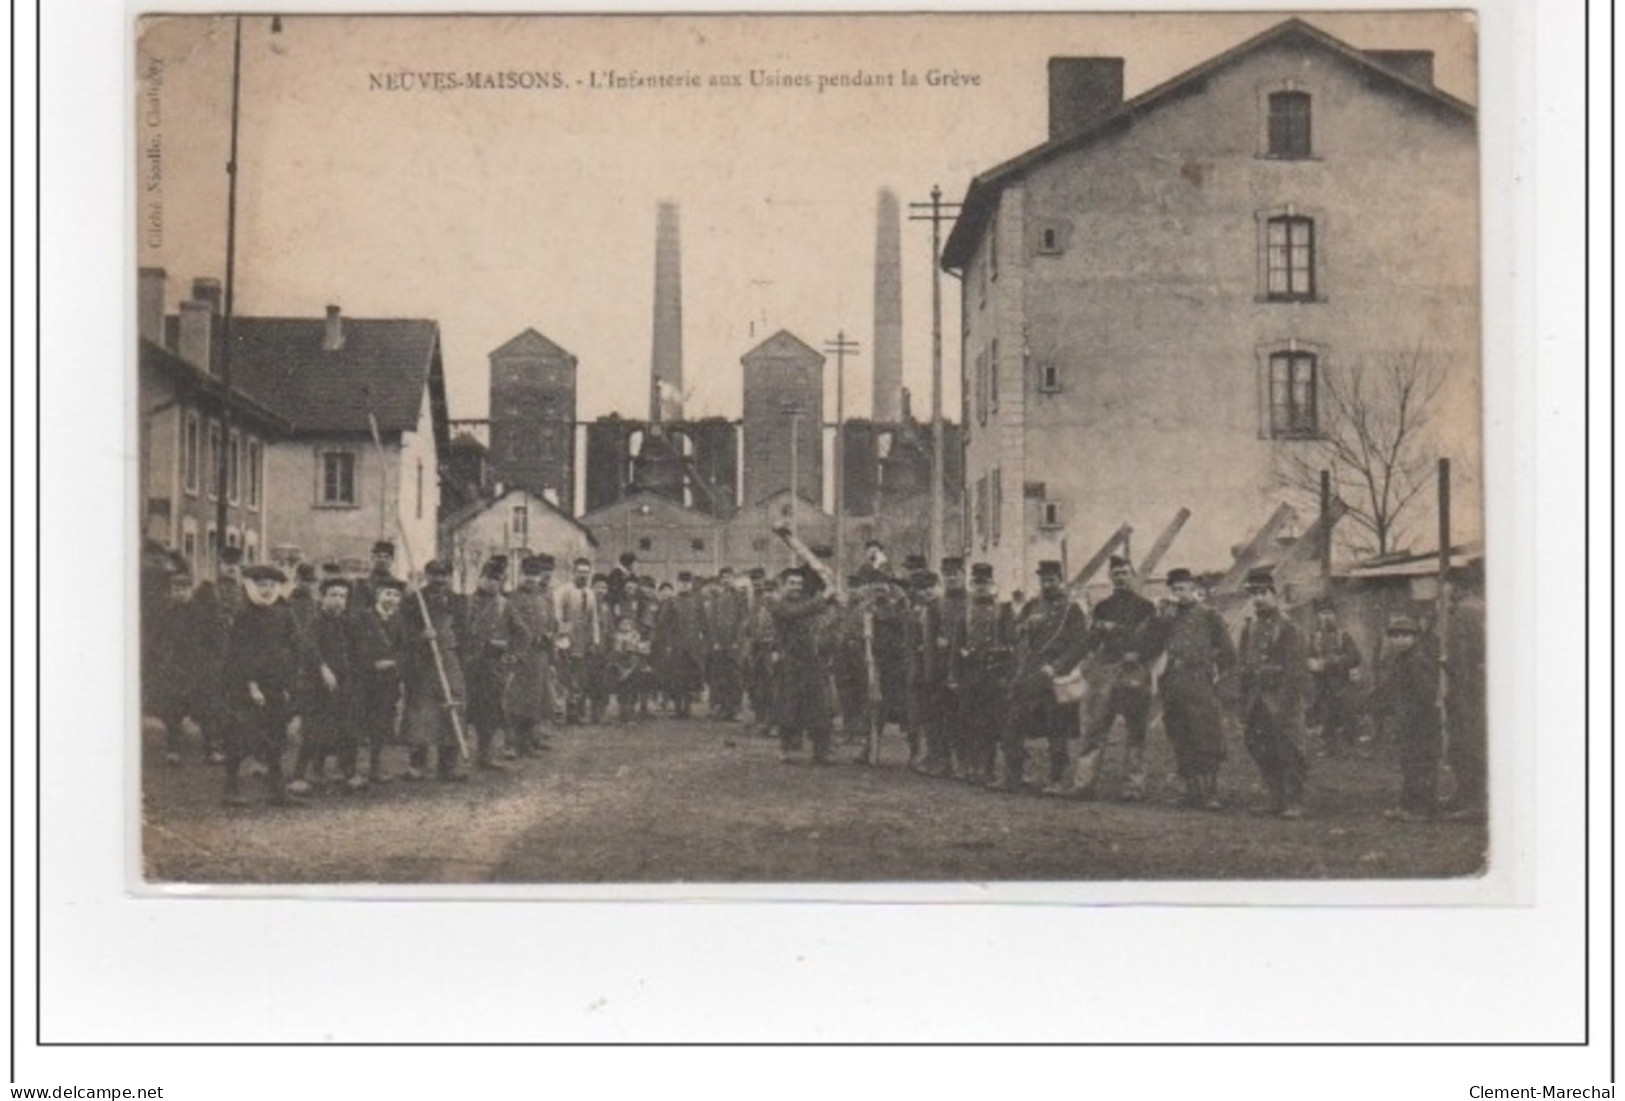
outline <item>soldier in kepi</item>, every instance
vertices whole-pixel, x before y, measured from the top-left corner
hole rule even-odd
[[[1159,603],[1157,616],[1146,625],[1146,643],[1141,657],[1149,662],[1165,651],[1168,660],[1157,685],[1162,699],[1164,727],[1174,751],[1176,768],[1184,789],[1178,803],[1183,806],[1219,810],[1223,805],[1218,793],[1218,772],[1225,755],[1219,680],[1233,669],[1237,657],[1226,626],[1217,612],[1200,601],[1196,580],[1189,569],[1170,569],[1166,578],[1172,597]]]
[[[1342,756],[1353,748],[1356,739],[1355,682],[1363,663],[1360,652],[1351,635],[1341,627],[1335,605],[1329,597],[1320,597],[1315,602],[1315,627],[1309,641],[1308,667],[1313,681],[1312,714],[1309,725],[1319,727],[1321,743],[1327,755],[1334,758]]]
[[[1289,819],[1302,818],[1303,795],[1309,764],[1304,745],[1304,707],[1308,678],[1304,642],[1298,630],[1282,613],[1271,570],[1257,567],[1247,574],[1246,586],[1252,601],[1252,615],[1242,627],[1239,649],[1241,702],[1240,712],[1244,728],[1244,743],[1259,768],[1269,794],[1269,803],[1257,812]]]
[[[957,655],[963,646],[969,603],[963,557],[949,556],[941,560],[943,592],[938,603],[935,637],[932,641],[936,674],[934,697],[930,703],[936,740],[928,747],[926,770],[933,776],[951,776],[963,771],[967,758],[961,726],[961,693],[963,674]]]
[[[1054,679],[1074,669],[1083,658],[1087,644],[1087,617],[1066,591],[1060,561],[1042,561],[1037,569],[1041,592],[1027,607],[1017,628],[1015,674],[1010,687],[1009,708],[1001,742],[1005,772],[990,788],[1010,792],[1023,789],[1026,759],[1025,742],[1028,737],[1041,736],[1047,740],[1049,760],[1047,794],[1061,794],[1068,765],[1068,743],[1078,730],[1078,704],[1057,702]]]
[[[468,719],[477,736],[476,767],[485,770],[500,770],[503,766],[494,758],[496,734],[504,724],[503,701],[510,664],[508,658],[514,637],[513,612],[508,599],[501,591],[507,572],[506,557],[496,557],[484,564],[476,591],[468,597],[466,615],[468,635],[463,647],[463,661],[468,693]]]
[[[1009,606],[998,601],[993,566],[981,561],[972,566],[972,595],[966,613],[963,635],[954,654],[950,676],[958,681],[960,748],[960,778],[973,783],[987,784],[993,780],[999,729],[1013,660],[1013,615]]]
[[[820,577],[807,566],[788,569],[781,575],[782,599],[772,605],[781,670],[777,703],[781,762],[790,763],[801,748],[804,736],[810,739],[814,764],[827,765],[835,763],[831,747],[832,727],[824,663],[817,647],[821,621],[827,606]]]
[[[411,748],[410,765],[403,778],[419,781],[427,773],[430,748],[435,751],[436,775],[442,781],[464,781],[468,776],[458,763],[460,755],[456,725],[461,719],[466,694],[458,648],[467,634],[457,602],[449,589],[450,563],[435,559],[425,566],[426,580],[417,597],[407,599],[403,632],[405,652],[404,673],[405,696],[403,726]]]
[[[1100,762],[1116,720],[1121,716],[1126,728],[1125,781],[1120,798],[1125,801],[1142,801],[1145,797],[1144,749],[1151,704],[1150,677],[1146,663],[1141,660],[1141,631],[1155,614],[1155,605],[1136,591],[1134,573],[1128,558],[1112,555],[1108,566],[1113,591],[1094,607],[1090,631],[1088,677],[1090,684],[1084,734],[1074,777],[1075,793],[1083,798],[1094,798]]]
[[[512,631],[509,648],[511,671],[504,698],[505,711],[516,751],[522,756],[533,757],[548,749],[544,724],[552,718],[551,665],[557,627],[553,597],[547,585],[555,561],[550,554],[527,556],[521,563],[521,584],[509,597]]]

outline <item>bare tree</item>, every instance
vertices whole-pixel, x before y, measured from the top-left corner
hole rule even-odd
[[[1339,538],[1355,553],[1382,555],[1402,547],[1412,506],[1431,487],[1437,455],[1429,428],[1445,373],[1420,344],[1412,349],[1384,353],[1323,372],[1318,382],[1319,430],[1315,439],[1277,449],[1275,475],[1279,485],[1318,502],[1321,470],[1330,470],[1332,491],[1349,507]]]

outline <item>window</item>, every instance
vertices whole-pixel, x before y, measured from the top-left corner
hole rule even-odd
[[[983,548],[987,547],[988,533],[989,489],[989,478],[984,475],[977,479],[974,514],[974,525],[976,534]]]
[[[226,547],[237,548],[241,546],[241,540],[238,530],[234,527],[228,527],[226,537]]]
[[[996,211],[990,219],[988,241],[988,256],[987,263],[990,280],[998,280],[998,239],[999,219]]]
[[[649,537],[640,537],[638,540],[638,550],[647,552],[653,550],[653,540]]]
[[[752,549],[756,552],[766,552],[769,548],[769,540],[764,537],[758,537],[752,540]]]
[[[330,451],[320,453],[321,477],[319,503],[328,506],[352,506],[357,504],[356,489],[356,455],[350,452]]]
[[[1047,530],[1054,530],[1062,528],[1062,508],[1059,502],[1045,500],[1040,506],[1040,527]]]
[[[1269,94],[1268,103],[1268,151],[1270,156],[1282,158],[1308,158],[1311,154],[1311,95],[1300,91],[1282,91]]]
[[[241,453],[243,441],[239,433],[234,430],[228,436],[227,459],[227,488],[228,500],[234,504],[240,502],[241,490]]]
[[[989,411],[995,414],[999,411],[1000,374],[999,367],[999,342],[996,337],[990,343],[988,376],[989,382]]]
[[[211,524],[206,530],[205,543],[208,560],[211,570],[218,561],[218,536],[217,529]]]
[[[181,551],[183,556],[195,575],[197,571],[197,533],[195,521],[189,517],[183,522],[181,537]]]
[[[1270,434],[1277,438],[1302,438],[1315,436],[1318,432],[1317,395],[1317,356],[1308,352],[1289,351],[1271,354],[1269,359]]]
[[[262,489],[263,443],[251,437],[247,444],[246,474],[247,482],[247,504],[249,508],[256,509],[260,506]]]
[[[528,505],[517,505],[512,507],[511,524],[511,546],[520,547],[528,546]]]
[[[246,537],[244,552],[244,559],[249,564],[259,563],[259,549],[257,533],[250,530]]]
[[[182,431],[181,452],[182,476],[184,490],[190,494],[196,494],[199,488],[200,442],[200,426],[197,412],[188,411],[185,415]]]
[[[1060,251],[1057,231],[1053,228],[1046,228],[1042,230],[1039,252],[1052,254]]]
[[[1315,224],[1312,218],[1299,215],[1270,217],[1266,226],[1266,290],[1268,298],[1275,300],[1309,300],[1315,297]]]
[[[1002,533],[1002,468],[996,467],[991,471],[990,502],[991,532],[992,543],[997,546]]]
[[[1061,389],[1059,371],[1056,364],[1042,364],[1039,370],[1039,388],[1042,393],[1058,393]]]
[[[207,476],[210,498],[218,498],[220,491],[220,467],[222,456],[221,428],[219,424],[211,421],[208,427]]]
[[[694,538],[690,540],[691,546],[691,550],[695,552],[703,552],[705,549],[705,540],[702,538]]]
[[[975,361],[975,398],[978,423],[985,425],[988,411],[987,392],[987,377],[988,367],[987,356],[985,350],[976,354]]]

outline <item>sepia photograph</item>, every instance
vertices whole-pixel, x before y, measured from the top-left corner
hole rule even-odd
[[[1471,11],[625,15],[146,15],[134,28],[131,492],[139,565],[139,658],[129,724],[141,888],[443,886],[1472,881],[1504,868],[1505,838],[1490,829],[1506,730],[1487,707],[1484,431],[1478,20]]]

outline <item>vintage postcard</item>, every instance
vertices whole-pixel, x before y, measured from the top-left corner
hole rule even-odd
[[[139,873],[146,886],[432,886],[1340,882],[1357,902],[1390,880],[1470,885],[1501,870],[1499,729],[1486,721],[1478,27],[1470,12],[467,16],[174,15],[141,19],[135,57],[133,353],[140,570]]]

